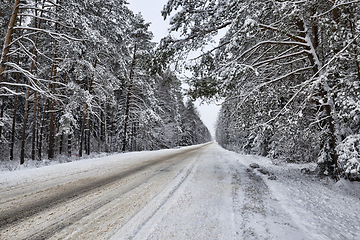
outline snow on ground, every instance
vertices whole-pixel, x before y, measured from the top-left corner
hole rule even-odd
[[[114,166],[123,168],[131,164],[139,163],[147,159],[165,156],[178,151],[183,151],[189,149],[195,148],[198,146],[192,146],[188,147],[184,147],[179,149],[169,149],[157,151],[150,151],[123,153],[103,157],[107,154],[99,154],[98,157],[90,159],[82,159],[77,161],[72,158],[73,162],[65,162],[62,160],[58,160],[53,162],[46,160],[38,162],[30,160],[27,160],[24,165],[21,165],[16,161],[10,163],[2,162],[0,165],[0,190],[2,191],[17,187],[20,185],[24,187],[34,182],[41,182],[45,183],[50,179],[58,179],[58,181],[53,183],[61,184],[61,181],[68,181],[71,177],[78,179],[79,175],[91,175],[104,169],[112,169]]]
[[[148,229],[134,237],[134,239],[255,239],[312,239],[306,231],[302,230],[281,205],[265,183],[260,175],[253,172],[244,164],[244,156],[223,150],[217,144],[212,144],[202,156],[194,174],[182,188],[178,190],[177,195],[171,202],[163,214],[162,220],[152,224],[152,228],[143,227]],[[133,239],[131,237],[123,239]]]
[[[202,156],[198,165],[194,171],[196,171],[178,191],[175,197],[160,210],[161,220],[157,219],[153,222],[145,224],[136,236],[124,236],[124,239],[281,239],[360,239],[360,215],[360,199],[359,184],[353,183],[352,189],[344,187],[343,183],[352,184],[343,180],[336,184],[329,180],[322,180],[302,174],[300,170],[303,167],[314,167],[308,164],[300,165],[291,164],[279,166],[273,164],[270,159],[251,156],[245,156],[224,150],[217,145],[213,143]],[[264,174],[248,166],[252,163],[257,163],[264,169],[268,170],[269,174]],[[269,176],[276,176],[276,180],[270,180]]]
[[[180,172],[170,175],[161,175],[155,186],[163,185],[162,190],[148,194],[149,199],[145,199],[140,188],[133,193],[127,192],[126,199],[137,198],[143,203],[126,222],[112,227],[111,231],[102,234],[107,239],[250,239],[360,239],[360,184],[343,180],[337,183],[329,179],[321,179],[301,173],[300,169],[304,167],[313,168],[313,165],[306,164],[302,165],[273,163],[270,159],[252,156],[246,156],[225,150],[214,143],[199,150],[194,158],[186,162],[184,167],[175,168]],[[107,169],[122,168],[129,165],[139,163],[145,159],[160,157],[184,149],[175,149],[150,152],[130,153],[36,168],[24,168],[10,172],[0,172],[0,194],[9,198],[21,193],[36,191],[37,187],[70,181],[80,177],[91,176],[100,172],[103,174]],[[117,204],[115,200],[112,207],[99,208],[97,212],[107,209],[113,218],[121,218],[121,211],[117,212]],[[63,232],[68,235],[67,239],[71,239],[71,227]],[[98,226],[109,224],[110,220],[104,222],[97,220]],[[64,234],[58,233],[53,239],[63,238]],[[152,188],[145,181],[142,189]],[[79,238],[86,239],[86,231],[84,235],[78,234]],[[254,163],[258,164],[259,168],[249,167]],[[90,215],[87,222],[94,218]]]
[[[360,239],[360,183],[356,182],[350,182],[343,179],[336,183],[329,178],[321,179],[315,176],[307,175],[301,173],[301,169],[305,167],[314,170],[315,164],[288,164],[284,163],[276,165],[268,158],[247,156],[247,157],[239,155],[239,162],[248,165],[254,162],[258,164],[264,169],[268,170],[270,174],[276,176],[277,180],[271,180],[265,175],[261,174],[272,195],[277,199],[281,206],[297,224],[300,229],[308,235],[306,239]]]

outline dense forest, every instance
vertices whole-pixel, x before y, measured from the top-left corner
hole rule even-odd
[[[79,157],[95,152],[119,152],[160,149],[191,145],[209,141],[211,137],[209,132],[202,122],[192,101],[184,98],[180,82],[175,73],[170,70],[169,63],[157,61],[156,43],[152,43],[152,34],[148,29],[149,25],[140,14],[133,14],[125,0],[94,0],[90,1],[76,0],[67,1],[59,0],[0,0],[0,43],[2,47],[0,66],[0,157],[2,161],[15,160],[23,164],[26,159],[53,159],[59,156],[74,156],[78,146]]]
[[[228,149],[249,154],[256,154],[291,162],[317,162],[318,174],[360,180],[360,0],[291,0],[273,1],[201,0],[193,1],[169,0],[161,12],[164,18],[170,18],[170,34],[157,45],[152,42],[152,34],[142,16],[131,11],[124,0],[113,1],[95,0],[91,1],[1,0],[0,11],[0,42],[3,46],[0,69],[1,101],[0,117],[1,159],[19,159],[22,164],[25,158],[40,159],[73,154],[78,140],[80,156],[94,151],[118,152],[166,148],[200,143],[210,140],[210,134],[201,121],[191,100],[200,99],[205,101],[220,100],[222,105],[217,124],[216,138],[220,145]],[[192,72],[192,77],[187,80],[189,100],[185,104],[180,81],[170,67],[175,65]],[[198,56],[189,60],[187,55],[197,51]]]
[[[248,0],[244,1],[230,0],[201,0],[193,1],[169,0],[162,13],[165,18],[170,17],[171,31],[180,33],[178,39],[170,36],[162,40],[162,49],[176,54],[179,58],[183,58],[185,53],[197,50],[202,52],[188,63],[188,68],[193,70],[194,77],[189,80],[190,94],[195,98],[210,99],[222,99],[223,103],[218,119],[216,139],[225,148],[251,154],[257,154],[292,162],[318,162],[318,174],[332,176],[336,179],[341,176],[355,180],[360,180],[360,19],[360,0],[309,0],[305,1],[291,0],[272,1],[266,0]],[[218,43],[215,38],[220,32],[222,36]]]

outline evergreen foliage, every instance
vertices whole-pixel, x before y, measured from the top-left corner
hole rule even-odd
[[[189,65],[195,76],[189,81],[190,93],[193,97],[206,99],[219,98],[223,99],[223,106],[218,120],[217,139],[222,146],[244,152],[283,159],[294,162],[317,162],[319,174],[332,176],[337,179],[341,176],[349,176],[349,171],[353,179],[360,176],[358,165],[360,161],[354,149],[358,149],[360,95],[359,94],[360,72],[360,26],[359,1],[330,1],[326,0],[316,1],[255,1],[251,0],[241,1],[230,0],[190,1],[169,0],[162,13],[165,18],[171,16],[171,31],[178,31],[181,36],[177,39],[166,37],[162,43],[163,50],[175,53],[181,57],[189,51],[200,49],[204,52]],[[203,47],[213,41],[214,37],[220,30],[225,33],[217,45],[209,50]],[[344,154],[350,151],[354,154]]]
[[[79,156],[93,152],[111,152],[149,150],[202,143],[210,140],[208,132],[196,113],[195,108],[185,112],[180,82],[174,74],[159,65],[154,60],[158,53],[152,40],[152,33],[148,30],[149,24],[138,14],[134,14],[128,7],[126,1],[113,1],[95,0],[49,1],[45,0],[23,1],[3,0],[0,5],[0,42],[2,46],[0,76],[0,137],[1,160],[20,160],[21,165],[27,157],[39,160],[45,158],[52,159],[59,155],[74,156],[77,142],[79,143]],[[182,136],[190,129],[182,123],[194,121],[191,141],[182,141]]]

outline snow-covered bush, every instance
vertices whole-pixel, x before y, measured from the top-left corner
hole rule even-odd
[[[60,118],[59,123],[59,131],[58,135],[63,134],[69,135],[73,134],[74,130],[74,125],[76,129],[77,123],[73,115],[69,112],[65,112]]]
[[[360,181],[360,134],[355,134],[357,135],[351,135],[349,136],[338,146],[337,150],[339,154],[338,164],[340,169],[341,170],[344,177],[350,180]]]

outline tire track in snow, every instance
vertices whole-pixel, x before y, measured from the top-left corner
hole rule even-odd
[[[233,205],[236,218],[236,224],[238,227],[236,234],[238,238],[249,239],[294,239],[298,240],[309,239],[305,234],[282,207],[277,199],[272,193],[264,180],[264,176],[259,172],[240,163],[233,166],[233,175],[232,179],[233,189]]]
[[[152,231],[157,222],[159,222],[163,216],[171,206],[172,200],[176,200],[181,192],[181,189],[184,189],[189,181],[191,180],[194,175],[199,164],[199,158],[202,154],[202,151],[198,153],[198,154],[171,182],[156,196],[142,209],[135,215],[126,223],[114,234],[108,238],[108,240],[131,239],[145,239]]]
[[[83,197],[106,186],[119,181],[136,173],[178,157],[185,155],[185,157],[176,162],[181,162],[188,158],[188,155],[192,155],[197,149],[193,149],[184,151],[155,159],[149,160],[144,163],[136,165],[131,169],[99,179],[90,179],[92,178],[81,179],[77,181],[52,187],[40,192],[39,194],[43,194],[50,193],[49,196],[45,196],[43,199],[39,198],[32,202],[26,203],[19,207],[14,209],[2,211],[0,214],[0,230],[3,230],[12,227],[11,226],[42,212],[53,208],[64,203],[74,201]],[[120,192],[113,196],[102,197],[94,203],[90,204],[58,221],[30,236],[26,236],[26,239],[42,239],[50,237],[55,233],[65,228],[75,222],[88,215],[92,212],[98,209],[125,193],[128,192],[154,177],[158,173],[155,172],[140,182],[134,185],[128,185]],[[170,163],[164,168],[168,168],[175,163]],[[57,193],[60,189],[61,193]]]

